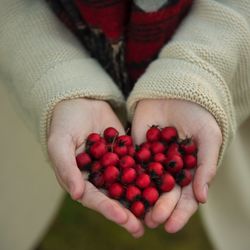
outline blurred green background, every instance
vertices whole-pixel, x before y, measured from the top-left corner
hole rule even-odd
[[[66,196],[59,211],[48,232],[36,250],[99,250],[139,250],[137,249],[150,250],[154,249],[161,250],[212,250],[212,246],[207,237],[198,212],[191,219],[184,229],[175,234],[167,234],[162,227],[155,229],[146,229],[145,235],[141,238],[137,240],[133,238],[123,229],[111,222],[110,222],[100,215],[83,207]]]

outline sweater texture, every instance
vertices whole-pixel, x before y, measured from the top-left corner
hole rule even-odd
[[[158,99],[171,98],[191,101],[200,105],[211,113],[215,118],[222,132],[223,142],[220,152],[218,165],[223,165],[223,170],[227,173],[233,173],[232,161],[228,157],[240,157],[241,164],[236,166],[241,175],[232,175],[239,181],[231,183],[232,179],[224,175],[219,175],[220,184],[212,192],[214,198],[208,202],[205,215],[209,231],[217,229],[218,234],[210,233],[211,237],[219,249],[237,249],[247,250],[250,244],[249,237],[242,235],[239,241],[233,231],[234,225],[228,225],[229,219],[220,220],[228,215],[245,228],[249,228],[250,222],[250,199],[246,189],[249,178],[241,178],[241,176],[250,177],[248,159],[250,145],[244,139],[250,139],[250,134],[241,130],[249,123],[250,111],[250,0],[195,0],[190,11],[167,44],[162,47],[157,57],[151,62],[142,75],[136,82],[126,101],[124,96],[113,80],[75,36],[61,23],[43,0],[32,1],[22,0],[2,0],[0,11],[0,80],[6,87],[13,97],[17,110],[31,129],[38,137],[46,153],[47,145],[47,134],[55,105],[63,100],[82,97],[105,100],[111,104],[117,114],[123,112],[126,107],[129,118],[132,119],[137,103],[144,99]],[[225,152],[229,145],[235,145],[235,138],[243,151],[243,155],[231,150],[229,155]],[[228,205],[235,211],[245,211],[238,216],[234,213],[229,214]],[[231,231],[230,237],[226,238],[218,232]],[[228,197],[231,203],[223,203],[223,197]],[[223,191],[221,184],[228,189]],[[237,202],[233,202],[233,196]]]

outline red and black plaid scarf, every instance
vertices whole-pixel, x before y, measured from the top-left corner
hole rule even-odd
[[[192,0],[174,0],[158,1],[164,3],[157,9],[152,11],[143,9],[138,3],[144,1],[119,0],[47,0],[55,13],[77,36],[93,57],[97,59],[102,66],[111,76],[126,96],[128,95],[137,79],[143,73],[150,62],[156,58],[161,48],[168,42],[192,4]],[[143,2],[149,5],[152,0]]]

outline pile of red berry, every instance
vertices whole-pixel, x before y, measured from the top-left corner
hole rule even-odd
[[[107,190],[108,196],[119,201],[125,206],[130,209],[135,216],[142,218],[149,207],[153,206],[163,192],[168,192],[172,190],[176,184],[183,186],[188,185],[192,179],[192,169],[196,167],[197,160],[196,156],[197,148],[194,142],[191,138],[180,139],[178,135],[177,130],[173,127],[166,127],[161,129],[157,126],[153,125],[146,133],[146,142],[134,147],[132,137],[128,135],[119,135],[118,131],[114,128],[110,127],[103,132],[103,136],[96,133],[91,133],[86,140],[85,152],[80,153],[76,158],[77,164],[80,170],[89,172],[88,180],[100,189]]]

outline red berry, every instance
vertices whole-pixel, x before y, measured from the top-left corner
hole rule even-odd
[[[88,176],[90,177],[88,178],[91,183],[98,188],[100,188],[104,186],[104,177],[102,173],[98,172],[94,173],[92,173]]]
[[[150,174],[157,176],[161,176],[163,173],[164,169],[162,164],[158,162],[152,162],[148,165],[147,169]]]
[[[150,148],[152,153],[155,154],[159,153],[163,153],[165,149],[165,147],[163,143],[158,141],[155,141],[151,143],[151,147]]]
[[[175,185],[175,181],[174,177],[170,174],[169,173],[165,173],[161,178],[160,185],[159,184],[159,189],[163,192],[167,192],[171,191],[174,187]]]
[[[159,193],[155,187],[147,187],[147,188],[143,190],[142,196],[147,203],[149,203],[150,206],[154,205],[156,201],[157,201],[159,197]]]
[[[92,145],[96,142],[100,141],[101,140],[101,136],[99,134],[95,133],[90,133],[92,134],[89,134],[86,140],[86,144],[88,145]]]
[[[179,150],[180,148],[178,143],[174,142],[175,143],[171,143],[171,144],[168,148],[167,152],[167,156],[170,157],[173,155],[177,155],[181,156],[181,154]]]
[[[188,169],[195,168],[197,164],[197,160],[195,156],[191,155],[185,155],[183,158],[184,164],[184,168]]]
[[[192,139],[193,138],[188,138],[184,140],[180,143],[181,150],[186,154],[195,154],[197,151],[197,147],[195,143]]]
[[[103,141],[99,141],[95,143],[90,147],[90,152],[91,156],[92,156],[97,159],[101,158],[107,151],[107,147],[106,147],[105,143],[101,142]]]
[[[168,143],[175,141],[177,139],[178,135],[176,128],[172,127],[166,127],[162,129],[161,132],[161,136],[162,140]]]
[[[130,211],[131,209],[131,211],[136,217],[141,218],[144,216],[145,210],[145,204],[144,206],[143,202],[139,201],[135,201],[131,206]]]
[[[136,151],[135,150],[134,146],[129,146],[127,147],[128,149],[128,155],[130,155],[130,156],[134,157]]]
[[[151,157],[151,153],[149,149],[144,148],[140,148],[136,153],[135,155],[137,160],[141,162],[147,162],[149,161]]]
[[[108,143],[110,143],[114,142],[115,138],[118,137],[119,133],[116,129],[112,127],[109,127],[105,129],[103,133],[103,135],[105,139]]]
[[[124,189],[120,183],[114,183],[110,185],[108,191],[109,198],[110,197],[116,199],[120,199],[122,196],[124,192]]]
[[[149,186],[151,182],[150,176],[149,175],[145,173],[141,173],[137,178],[135,184],[136,182],[136,184],[139,188],[143,189]]]
[[[165,160],[164,165],[167,171],[169,171],[171,173],[176,173],[180,171],[183,167],[183,162],[182,158],[178,155],[174,155],[170,157],[169,157]]]
[[[88,153],[83,152],[76,156],[76,160],[78,168],[82,171],[83,170],[89,170],[90,165],[92,161],[91,158]]]
[[[141,194],[141,190],[137,187],[133,185],[129,185],[131,186],[128,186],[126,193],[126,197],[125,195],[127,201],[132,202],[137,199],[140,198]]]
[[[144,172],[144,168],[139,164],[137,164],[134,166],[134,170],[135,169],[137,174],[140,174]]]
[[[117,144],[122,143],[127,146],[131,146],[133,145],[133,141],[131,136],[126,135],[122,135],[117,138],[117,143],[119,143]]]
[[[118,177],[119,177],[120,171],[115,166],[111,165],[106,168],[105,169],[103,174],[105,182],[109,183],[113,183],[113,182],[117,181]]]
[[[125,155],[128,154],[128,149],[126,145],[124,144],[115,144],[113,148],[113,152],[116,153],[119,157],[120,155],[120,157]]]
[[[163,163],[165,161],[166,157],[163,153],[158,153],[153,156],[153,161]]]
[[[186,169],[182,169],[179,173],[176,174],[175,178],[177,183],[182,187],[187,186],[192,180],[192,175],[190,171],[191,170]]]
[[[91,166],[91,171],[92,173],[101,171],[102,167],[103,166],[99,163],[101,162],[95,161],[97,162],[93,162]]]
[[[118,164],[119,160],[119,158],[117,154],[111,152],[107,152],[107,153],[103,155],[100,162],[101,162],[102,166],[106,167],[110,165],[112,165],[116,166]]]
[[[161,132],[159,128],[157,128],[159,127],[154,125],[150,127],[146,133],[146,138],[148,142],[159,141],[161,137]]]
[[[136,178],[136,174],[137,176],[135,169],[133,168],[124,168],[124,170],[122,172],[121,178],[121,182],[124,184],[128,184],[133,182]]]
[[[133,159],[134,158],[128,155],[125,156],[123,156],[120,160],[119,164],[121,168],[130,168],[134,166],[135,164],[135,160]]]

